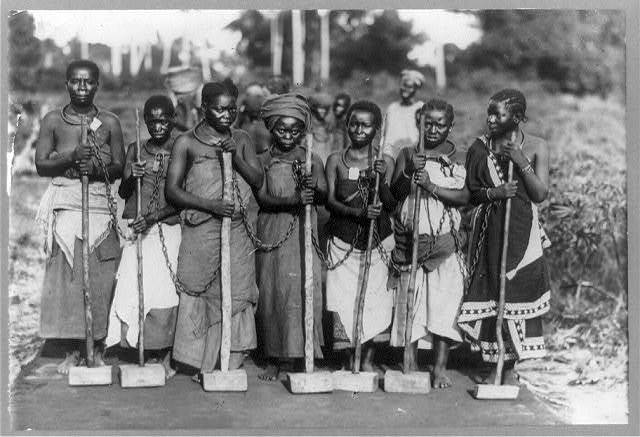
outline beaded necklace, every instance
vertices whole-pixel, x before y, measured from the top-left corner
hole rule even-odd
[[[487,147],[489,156],[493,163],[499,177],[505,183],[507,182],[507,178],[502,170],[502,168],[499,164],[498,160],[496,156],[496,150],[494,149],[494,145],[493,138],[489,137],[488,140]],[[522,135],[522,139],[520,145],[521,149],[523,147],[525,140],[524,132],[521,130]]]
[[[212,143],[205,141],[197,132],[200,127],[204,125],[204,121],[201,121],[193,130],[194,137],[200,142],[205,145],[210,146],[219,146],[222,142],[224,140],[218,140]]]
[[[60,111],[61,117],[67,124],[74,125],[79,125],[81,124],[81,120],[80,115],[74,115],[79,118],[78,121],[74,121],[69,114],[66,113],[67,108],[69,108],[71,104],[66,104]],[[100,111],[98,107],[94,105],[92,105],[92,109],[96,111],[96,115],[92,118],[98,118]]]

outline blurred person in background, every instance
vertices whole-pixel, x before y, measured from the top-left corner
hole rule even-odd
[[[425,81],[424,75],[418,71],[414,70],[403,70],[401,73],[400,88],[399,87],[400,100],[391,103],[387,109],[382,130],[385,134],[385,139],[384,152],[395,159],[403,148],[416,146],[418,140],[419,134],[415,121],[415,114],[417,110],[421,108],[424,102],[420,100],[416,99],[417,90],[421,88]]]
[[[245,91],[239,101],[239,106],[238,117],[235,124],[236,127],[247,132],[251,138],[255,147],[257,156],[263,153],[270,147],[271,135],[260,116],[260,109],[269,92],[260,84],[255,82],[248,85]]]
[[[311,110],[311,132],[313,139],[313,151],[319,155],[324,165],[328,156],[334,151],[333,146],[330,121],[329,117],[333,100],[329,94],[325,92],[316,92],[309,97],[309,102]]]
[[[351,104],[351,97],[347,94],[343,92],[335,96],[332,108],[332,113],[330,129],[332,135],[333,145],[332,150],[335,151],[344,149],[348,143],[348,136],[345,115],[347,110]]]
[[[194,127],[201,119],[198,109],[201,105],[200,96],[203,85],[202,74],[200,70],[195,68],[179,66],[168,69],[165,80],[165,86],[176,110],[175,122],[175,128],[180,131],[186,131]]]
[[[273,75],[267,80],[266,87],[270,94],[282,94],[289,93],[291,89],[291,85],[289,80],[287,77],[280,75]]]

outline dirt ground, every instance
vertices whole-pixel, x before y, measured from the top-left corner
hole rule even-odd
[[[525,389],[521,389],[517,401],[477,401],[468,393],[475,385],[470,376],[478,370],[466,367],[467,361],[454,359],[456,368],[450,371],[455,387],[420,395],[386,393],[381,389],[373,393],[339,392],[309,395],[290,394],[285,374],[281,374],[280,381],[268,383],[256,378],[261,370],[249,359],[245,364],[249,385],[246,393],[224,393],[206,392],[186,374],[178,374],[163,387],[139,389],[124,389],[119,386],[116,366],[112,367],[114,384],[106,387],[69,387],[65,377],[46,371],[57,359],[46,352],[25,369],[17,379],[10,406],[12,420],[11,429],[17,431],[59,431],[160,430],[164,431],[185,430],[225,430],[256,432],[278,432],[289,430],[348,433],[357,432],[387,432],[432,433],[451,426],[473,429],[501,426],[532,426],[559,425],[566,423],[545,404]],[[453,409],[464,414],[452,414]]]

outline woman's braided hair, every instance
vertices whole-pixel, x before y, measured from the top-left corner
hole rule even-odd
[[[495,94],[490,98],[490,102],[500,103],[498,102],[503,102],[512,115],[518,116],[523,122],[527,122],[527,118],[525,114],[527,105],[525,97],[519,90],[513,89],[503,89]]]

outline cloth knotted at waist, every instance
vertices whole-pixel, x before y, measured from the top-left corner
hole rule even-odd
[[[45,237],[45,253],[50,254],[55,234],[58,243],[65,255],[69,265],[73,267],[73,250],[76,238],[81,239],[82,233],[81,215],[82,209],[82,184],[80,179],[72,179],[60,176],[52,179],[41,200],[36,216],[36,222],[43,226]],[[105,186],[103,182],[89,182],[89,197],[88,207],[90,224],[89,229],[90,251],[92,251],[105,239],[109,232],[111,223]]]
[[[422,266],[426,271],[433,271],[456,251],[455,241],[450,232],[443,235],[435,236],[425,234],[419,236],[418,243],[418,264]],[[395,246],[392,252],[392,259],[396,264],[405,265],[411,264],[412,255],[413,239],[412,233],[404,233],[395,233]]]

